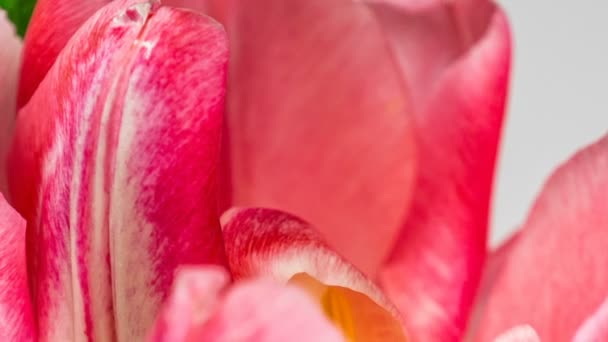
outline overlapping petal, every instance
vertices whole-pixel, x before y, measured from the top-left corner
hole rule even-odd
[[[23,107],[29,100],[71,37],[90,16],[112,0],[38,0],[29,24],[24,42],[23,61],[20,77],[18,99],[18,108]]]
[[[286,213],[272,209],[250,208],[245,209],[235,208],[225,213],[222,218],[222,228],[229,268],[235,280],[261,276],[269,276],[281,282],[287,283],[297,273],[305,273],[327,285],[339,285],[366,294],[377,303],[390,311],[394,311],[392,304],[386,299],[380,289],[347,261],[328,247],[310,225],[298,218]]]
[[[485,255],[489,205],[497,146],[501,128],[507,90],[510,59],[510,39],[508,26],[504,13],[489,2],[480,1],[474,6],[467,2],[427,2],[422,6],[398,6],[385,3],[373,3],[375,12],[390,40],[392,49],[412,93],[415,120],[418,136],[418,176],[411,208],[403,229],[380,277],[383,287],[402,312],[415,340],[428,341],[453,341],[462,337],[480,279]]]
[[[267,342],[292,341],[299,342],[318,341],[331,342],[344,341],[339,332],[323,316],[321,311],[304,292],[293,287],[281,285],[268,279],[259,279],[243,281],[227,289],[228,275],[221,270],[205,268],[183,270],[177,275],[174,290],[153,330],[149,340],[159,342],[204,341],[231,342]]]
[[[211,19],[191,12],[158,7],[154,1],[121,0],[113,2],[95,14],[71,39],[28,104],[19,114],[11,157],[10,184],[16,207],[28,220],[28,254],[34,303],[38,317],[38,329],[43,340],[75,340],[85,338],[131,340],[145,335],[170,287],[175,269],[181,263],[203,263],[224,264],[225,260],[216,206],[216,183],[226,79],[227,47],[224,29]]]
[[[25,251],[25,236],[26,222],[19,215],[6,201],[0,192],[0,312],[0,340],[5,341],[23,341],[27,342],[35,340],[35,331],[28,282]]]
[[[317,227],[330,244],[367,274],[373,274],[390,249],[409,205],[414,173],[414,140],[406,91],[383,34],[373,14],[364,3],[347,0],[296,0],[292,1],[270,0],[258,7],[246,1],[236,2],[210,1],[217,17],[222,18],[231,39],[231,58],[229,75],[228,134],[233,205],[276,208],[298,215]]]
[[[19,61],[21,50],[21,43],[16,35],[15,30],[9,22],[5,12],[0,9],[0,44],[3,46],[0,50],[0,192],[6,194],[8,189],[6,175],[6,160],[12,134],[16,109],[16,104],[17,84]]]
[[[608,255],[605,250],[608,243],[608,216],[605,209],[608,191],[608,136],[576,154],[570,161],[557,170],[545,185],[504,265],[490,296],[480,328],[478,340],[485,341],[494,337],[502,330],[515,325],[528,324],[534,327],[543,341],[569,341],[586,318],[599,307],[608,292],[608,282],[606,270],[608,266]]]
[[[233,276],[236,281],[253,277],[268,276],[280,282],[298,284],[307,289],[319,300],[329,316],[342,328],[344,333],[355,341],[373,341],[377,340],[398,341],[405,341],[404,331],[397,310],[386,298],[379,288],[344,259],[331,250],[320,238],[318,234],[310,225],[295,217],[279,211],[268,209],[232,209],[222,216],[222,227],[229,266]]]

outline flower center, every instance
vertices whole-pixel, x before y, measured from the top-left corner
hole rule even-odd
[[[339,286],[326,285],[306,273],[297,273],[289,280],[289,284],[295,285],[303,289],[313,297],[318,302],[328,319],[334,323],[342,332],[347,340],[351,342],[368,342],[383,341],[406,342],[407,339],[399,321],[392,314],[372,300],[366,295],[348,288]]]

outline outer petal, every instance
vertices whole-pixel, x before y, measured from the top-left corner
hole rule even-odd
[[[608,297],[593,314],[589,316],[577,331],[573,339],[574,342],[599,342],[608,340]]]
[[[238,342],[320,341],[325,342],[344,341],[339,332],[325,319],[317,306],[301,291],[293,287],[285,287],[269,280],[259,279],[239,283],[224,293],[220,292],[227,282],[228,276],[220,270],[202,268],[185,270],[178,274],[174,290],[152,332],[150,341],[167,342],[197,341]]]
[[[25,251],[25,234],[26,222],[13,210],[0,192],[0,315],[0,341],[34,341],[35,337],[34,325],[27,275]]]
[[[445,341],[458,340],[462,337],[480,279],[486,250],[486,231],[497,144],[499,139],[506,97],[510,59],[510,42],[507,20],[501,11],[485,1],[478,1],[476,7],[458,6],[468,3],[435,1],[434,5],[400,9],[384,4],[373,4],[379,20],[392,41],[392,47],[413,94],[418,140],[419,172],[409,216],[380,277],[384,288],[403,314],[415,341]]]
[[[251,2],[212,1],[212,8],[221,12],[231,40],[231,57],[229,88],[228,119],[233,205],[277,208],[303,217],[317,227],[331,245],[366,273],[373,273],[391,247],[408,207],[413,176],[413,142],[408,105],[397,67],[390,54],[381,31],[373,15],[363,3],[349,0],[268,0],[261,6],[245,5]]]
[[[29,24],[24,42],[23,61],[23,67],[21,71],[18,99],[18,108],[23,107],[29,100],[40,83],[55,61],[61,51],[78,28],[96,11],[112,0],[38,0]]]
[[[583,320],[601,304],[608,292],[608,255],[605,250],[608,242],[608,216],[605,209],[608,191],[608,136],[595,144],[578,153],[549,179],[531,211],[522,231],[508,258],[489,298],[479,336],[479,341],[486,341],[508,327],[521,324],[530,324],[535,328],[542,340],[551,341],[570,341]]]
[[[162,8],[155,10],[151,3],[138,0],[121,0],[106,6],[81,28],[66,47],[32,99],[19,115],[10,173],[15,203],[30,223],[28,241],[34,298],[42,340],[66,341],[84,338],[136,340],[146,332],[171,284],[175,268],[182,263],[225,263],[216,207],[216,179],[225,87],[227,52],[225,33],[215,21],[189,12]]]
[[[268,209],[232,209],[224,214],[222,218],[222,228],[229,266],[235,280],[246,278],[262,276],[269,276],[280,282],[287,283],[295,274],[306,273],[325,284],[341,286],[365,294],[379,305],[388,311],[398,315],[392,304],[388,301],[380,290],[360,272],[345,260],[330,249],[319,237],[315,230],[305,222],[293,216],[279,211]]]
[[[38,0],[27,31],[23,59],[23,67],[21,71],[18,99],[18,108],[23,107],[29,100],[69,40],[79,27],[97,11],[113,0]],[[199,10],[203,10],[202,0],[166,0],[162,4],[179,7],[186,7]]]
[[[10,25],[5,12],[0,9],[0,43],[2,47],[0,50],[0,192],[6,193],[7,189],[6,170],[6,160],[13,128],[16,109],[17,79],[18,75],[19,60],[21,48],[21,44],[15,33],[14,28]]]

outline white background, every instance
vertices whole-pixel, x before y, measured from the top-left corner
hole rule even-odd
[[[508,236],[527,217],[527,212],[543,183],[553,169],[580,148],[594,141],[608,132],[608,0],[551,1],[499,0],[509,15],[515,42],[513,75],[506,127],[500,159],[494,205],[493,230],[490,241],[494,246]]]

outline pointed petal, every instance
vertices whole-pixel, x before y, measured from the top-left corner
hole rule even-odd
[[[0,9],[0,43],[2,47],[0,50],[0,192],[7,194],[6,163],[7,155],[14,125],[14,119],[16,115],[16,100],[19,62],[21,47],[21,43],[16,34],[14,28],[9,22],[6,13]]]
[[[0,248],[0,341],[35,341],[35,334],[28,282],[25,252],[25,232],[26,224],[22,217],[8,204],[0,192]]]
[[[573,342],[599,342],[608,340],[608,297],[591,316],[590,315],[578,329],[573,339]]]
[[[228,117],[233,205],[276,208],[303,217],[319,229],[330,245],[368,274],[373,274],[389,250],[408,207],[414,172],[413,152],[414,141],[405,90],[380,29],[371,13],[363,3],[347,0],[296,0],[292,1],[268,0],[261,6],[247,6],[245,2],[233,2],[231,8],[219,1],[211,2],[225,12],[224,22],[231,38],[231,57],[229,89]]]
[[[415,341],[447,341],[458,340],[462,337],[480,279],[486,250],[486,234],[488,223],[488,212],[497,146],[500,133],[507,89],[510,57],[510,41],[507,21],[502,11],[490,5],[490,10],[485,10],[486,1],[480,1],[480,7],[459,9],[460,2],[437,2],[432,6],[421,11],[392,7],[386,4],[374,4],[375,12],[392,42],[393,50],[413,94],[418,142],[418,177],[408,218],[380,277],[384,289],[402,312]]]
[[[207,268],[183,269],[177,276],[174,289],[151,334],[150,341],[160,342],[205,341],[228,342],[267,342],[292,341],[296,342],[315,341],[344,341],[339,332],[323,316],[321,312],[308,296],[294,287],[280,285],[267,279],[259,279],[241,282],[221,293],[227,283],[228,275],[219,270]]]
[[[229,267],[235,280],[260,276],[269,276],[285,284],[297,274],[306,273],[326,285],[341,286],[364,294],[386,310],[397,315],[396,311],[378,287],[343,258],[327,247],[313,228],[305,222],[293,216],[276,210],[251,208],[253,209],[231,209],[222,216],[222,228]]]
[[[478,341],[486,341],[508,327],[521,324],[528,324],[534,327],[543,341],[570,341],[582,323],[604,300],[608,291],[608,255],[605,251],[608,244],[608,216],[605,210],[608,191],[608,136],[598,142],[580,152],[556,171],[546,184],[535,204],[502,270],[490,295],[481,325]]]
[[[51,340],[77,340],[82,338],[136,340],[145,334],[170,287],[175,269],[181,263],[225,263],[216,205],[216,179],[226,79],[227,45],[223,29],[211,19],[189,12],[153,7],[152,3],[139,0],[113,1],[98,12],[74,35],[27,106],[20,112],[12,153],[11,186],[18,208],[30,221],[29,256],[40,330]]]

